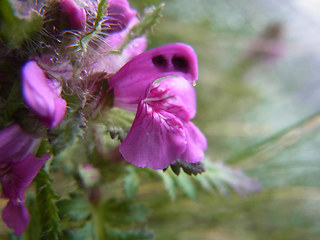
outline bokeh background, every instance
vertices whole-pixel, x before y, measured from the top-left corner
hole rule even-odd
[[[319,159],[320,147],[319,127],[320,123],[320,46],[320,2],[316,0],[291,0],[287,1],[271,0],[167,0],[162,18],[150,36],[149,47],[175,42],[184,42],[193,46],[198,55],[200,73],[196,88],[198,101],[198,113],[194,121],[206,135],[208,140],[207,156],[215,162],[221,161],[235,168],[243,169],[247,175],[259,181],[263,188],[259,193],[242,196],[231,193],[224,195],[201,191],[195,202],[182,195],[172,202],[161,184],[157,186],[145,184],[139,192],[137,200],[147,204],[151,210],[149,227],[155,230],[157,239],[184,240],[230,239],[235,240],[271,240],[320,239],[320,163]],[[131,4],[141,10],[151,4],[157,5],[161,1],[151,1],[131,0]]]

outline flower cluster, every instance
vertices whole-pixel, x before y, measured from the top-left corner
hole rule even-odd
[[[206,147],[206,139],[199,129],[190,121],[196,114],[196,95],[193,86],[198,77],[198,64],[196,54],[190,46],[182,43],[169,44],[146,51],[147,43],[146,36],[132,33],[140,22],[136,10],[132,9],[126,0],[92,1],[77,3],[72,0],[49,1],[45,6],[34,6],[32,11],[36,10],[42,19],[42,27],[13,50],[1,51],[7,47],[4,40],[0,43],[1,63],[11,61],[17,66],[12,72],[0,67],[0,79],[4,86],[10,85],[9,94],[0,88],[0,102],[10,103],[10,94],[16,93],[18,99],[23,99],[13,110],[7,111],[11,105],[7,104],[0,125],[0,179],[2,187],[2,197],[10,200],[2,212],[2,217],[8,227],[13,228],[15,235],[21,235],[28,225],[29,217],[24,201],[24,192],[43,165],[53,152],[36,157],[37,149],[40,141],[49,137],[50,133],[64,122],[72,121],[69,117],[76,111],[88,122],[102,114],[101,107],[107,108],[103,113],[108,115],[108,108],[117,107],[136,112],[134,122],[120,146],[119,150],[124,159],[136,166],[157,169],[165,169],[179,159],[191,163],[197,163],[203,158]],[[112,96],[113,104],[105,106],[103,101]],[[80,104],[69,103],[70,96],[79,99]],[[14,92],[13,82],[17,83],[21,90]],[[30,50],[30,42],[40,42]],[[32,119],[31,124],[25,119]],[[15,82],[9,79],[14,76]]]
[[[116,106],[137,111],[136,117],[130,130],[120,147],[120,151],[124,158],[135,165],[142,167],[149,167],[155,169],[163,169],[167,167],[179,158],[185,161],[192,163],[199,162],[204,156],[203,152],[206,147],[206,139],[197,127],[189,121],[196,115],[196,109],[195,94],[194,90],[189,82],[195,82],[198,76],[197,61],[196,56],[192,48],[184,44],[176,43],[152,49],[137,56],[130,61],[109,79],[110,86],[113,90],[115,98],[114,99]],[[158,83],[154,83],[154,81],[161,78],[165,78]]]

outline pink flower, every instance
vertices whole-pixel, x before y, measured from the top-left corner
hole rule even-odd
[[[66,110],[66,101],[61,98],[59,88],[55,82],[47,78],[42,70],[35,61],[29,61],[22,67],[22,90],[24,99],[26,103],[34,113],[44,125],[50,128],[54,128],[63,120]]]
[[[121,67],[135,56],[144,52],[147,46],[147,40],[145,36],[141,36],[134,39],[131,42],[127,43],[125,47],[122,46],[130,33],[133,27],[137,25],[140,22],[136,16],[136,10],[130,8],[128,1],[124,0],[112,0],[108,2],[110,4],[107,12],[107,16],[104,22],[108,27],[104,30],[108,33],[108,37],[104,38],[104,43],[100,45],[97,51],[102,57],[97,61],[91,64],[92,71],[97,72],[105,72],[109,74],[112,74],[118,71]]]
[[[77,6],[77,4],[72,0],[61,0],[60,3],[60,7],[61,13],[65,14],[66,15],[68,20],[69,26],[72,30],[84,30],[86,23],[86,15],[85,10]]]
[[[115,106],[121,107],[130,110],[137,111],[135,119],[132,126],[125,139],[120,146],[120,152],[127,161],[137,166],[144,167],[149,167],[155,169],[163,169],[167,167],[179,158],[185,161],[193,163],[198,162],[204,157],[204,151],[206,148],[206,139],[199,129],[189,121],[196,115],[196,99],[195,92],[189,81],[195,82],[198,76],[197,58],[192,48],[184,44],[176,43],[152,49],[137,56],[130,61],[125,65],[113,76],[109,80],[110,88],[113,88]],[[153,83],[156,79],[167,77],[159,83]]]
[[[121,31],[126,28],[133,19],[136,18],[136,10],[131,8],[127,0],[109,0],[108,2],[109,6],[108,6],[106,23],[109,25],[108,33],[112,33]]]
[[[3,221],[7,224],[9,228],[14,228],[14,235],[21,235],[28,225],[30,218],[28,211],[24,203],[24,193],[44,163],[50,157],[47,153],[40,158],[38,158],[31,154],[38,142],[38,140],[22,130],[20,126],[16,124],[14,124],[0,131],[0,182],[2,186],[2,193],[1,197],[9,199],[7,206],[3,209],[2,214]]]

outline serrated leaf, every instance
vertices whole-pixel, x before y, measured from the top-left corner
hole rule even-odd
[[[65,120],[60,123],[57,127],[49,132],[49,140],[52,145],[54,154],[57,154],[61,152],[78,138],[82,138],[84,132],[83,130],[86,125],[86,121],[83,116],[80,110],[75,110],[72,112],[68,112],[65,117]]]
[[[154,6],[146,8],[143,15],[143,18],[141,19],[139,24],[133,28],[132,32],[137,36],[143,35],[145,34],[153,28],[159,21],[162,15],[161,14],[164,8],[165,4],[163,3],[162,3],[158,6]]]
[[[90,240],[94,239],[94,229],[92,223],[93,222],[86,222],[83,227],[76,229],[65,230],[64,233],[62,240]]]
[[[194,184],[191,179],[192,179],[192,177],[187,175],[188,174],[182,173],[180,175],[175,177],[175,179],[178,185],[181,189],[186,195],[187,196],[191,199],[195,201],[196,201],[197,197],[197,193],[196,188]]]
[[[61,232],[59,222],[58,209],[54,202],[58,197],[55,193],[51,185],[52,181],[48,172],[43,168],[39,172],[36,177],[36,200],[38,207],[40,215],[41,235],[39,240],[58,240]]]
[[[171,199],[174,200],[176,199],[176,195],[175,184],[173,178],[167,173],[158,171],[159,174],[162,179],[166,189],[168,192]],[[179,169],[180,171],[180,168]]]
[[[106,130],[110,135],[113,139],[117,138],[121,141],[123,141],[132,125],[135,115],[135,113],[118,108],[112,108],[106,115],[103,120],[104,125],[106,126]]]
[[[74,174],[78,169],[78,165],[84,163],[88,161],[87,148],[86,142],[83,139],[79,138],[74,141],[69,143],[66,147],[57,154],[53,160],[51,168],[57,168],[67,174]]]
[[[41,233],[40,224],[40,218],[39,211],[36,201],[33,197],[28,197],[26,203],[27,204],[30,215],[30,221],[28,226],[26,230],[23,235],[23,239],[26,240],[30,240],[39,239]]]
[[[211,193],[216,193],[216,191],[214,187],[208,179],[203,177],[197,177],[196,179],[205,190]]]
[[[129,166],[126,168],[127,174],[124,179],[124,188],[125,194],[126,194],[128,198],[132,198],[134,196],[138,189],[139,185],[139,178],[137,174],[132,166]]]
[[[146,34],[153,29],[153,28],[159,21],[159,20],[162,16],[161,14],[164,8],[165,5],[166,4],[162,3],[158,6],[153,6],[145,9],[143,16],[138,25],[135,26],[122,45],[121,50],[125,46],[136,37],[141,36]]]
[[[119,228],[123,226],[128,226],[133,223],[135,224],[138,222],[144,222],[149,214],[148,209],[143,205],[134,203],[128,199],[123,200],[121,199],[110,199],[104,203],[102,207],[103,217],[106,220],[110,226],[113,226]]]
[[[57,202],[57,206],[59,210],[59,215],[61,219],[69,218],[73,220],[80,220],[85,219],[89,216],[91,212],[90,209],[90,205],[86,199],[85,196],[75,196],[71,199],[64,199]]]
[[[107,239],[114,240],[150,240],[154,239],[154,233],[150,231],[147,231],[143,229],[141,230],[135,230],[137,231],[132,230],[128,231],[112,230],[107,231]]]
[[[37,13],[33,11],[28,18],[24,19],[16,16],[13,8],[9,0],[0,0],[0,36],[2,41],[10,48],[19,48],[23,44],[24,40],[32,36],[33,33],[39,32],[42,26],[42,16]]]
[[[219,192],[223,194],[227,194],[231,189],[240,195],[244,195],[247,193],[254,193],[260,191],[261,187],[259,183],[255,180],[250,178],[243,173],[240,169],[234,169],[220,162],[214,163],[206,160],[207,172],[195,178],[206,190],[213,191],[213,189],[218,189]]]

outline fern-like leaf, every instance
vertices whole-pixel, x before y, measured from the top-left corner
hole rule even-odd
[[[55,204],[55,200],[59,198],[55,193],[51,185],[52,181],[48,172],[43,168],[42,168],[36,177],[36,199],[40,214],[41,232],[40,240],[58,240],[61,232],[59,222],[58,209]]]

